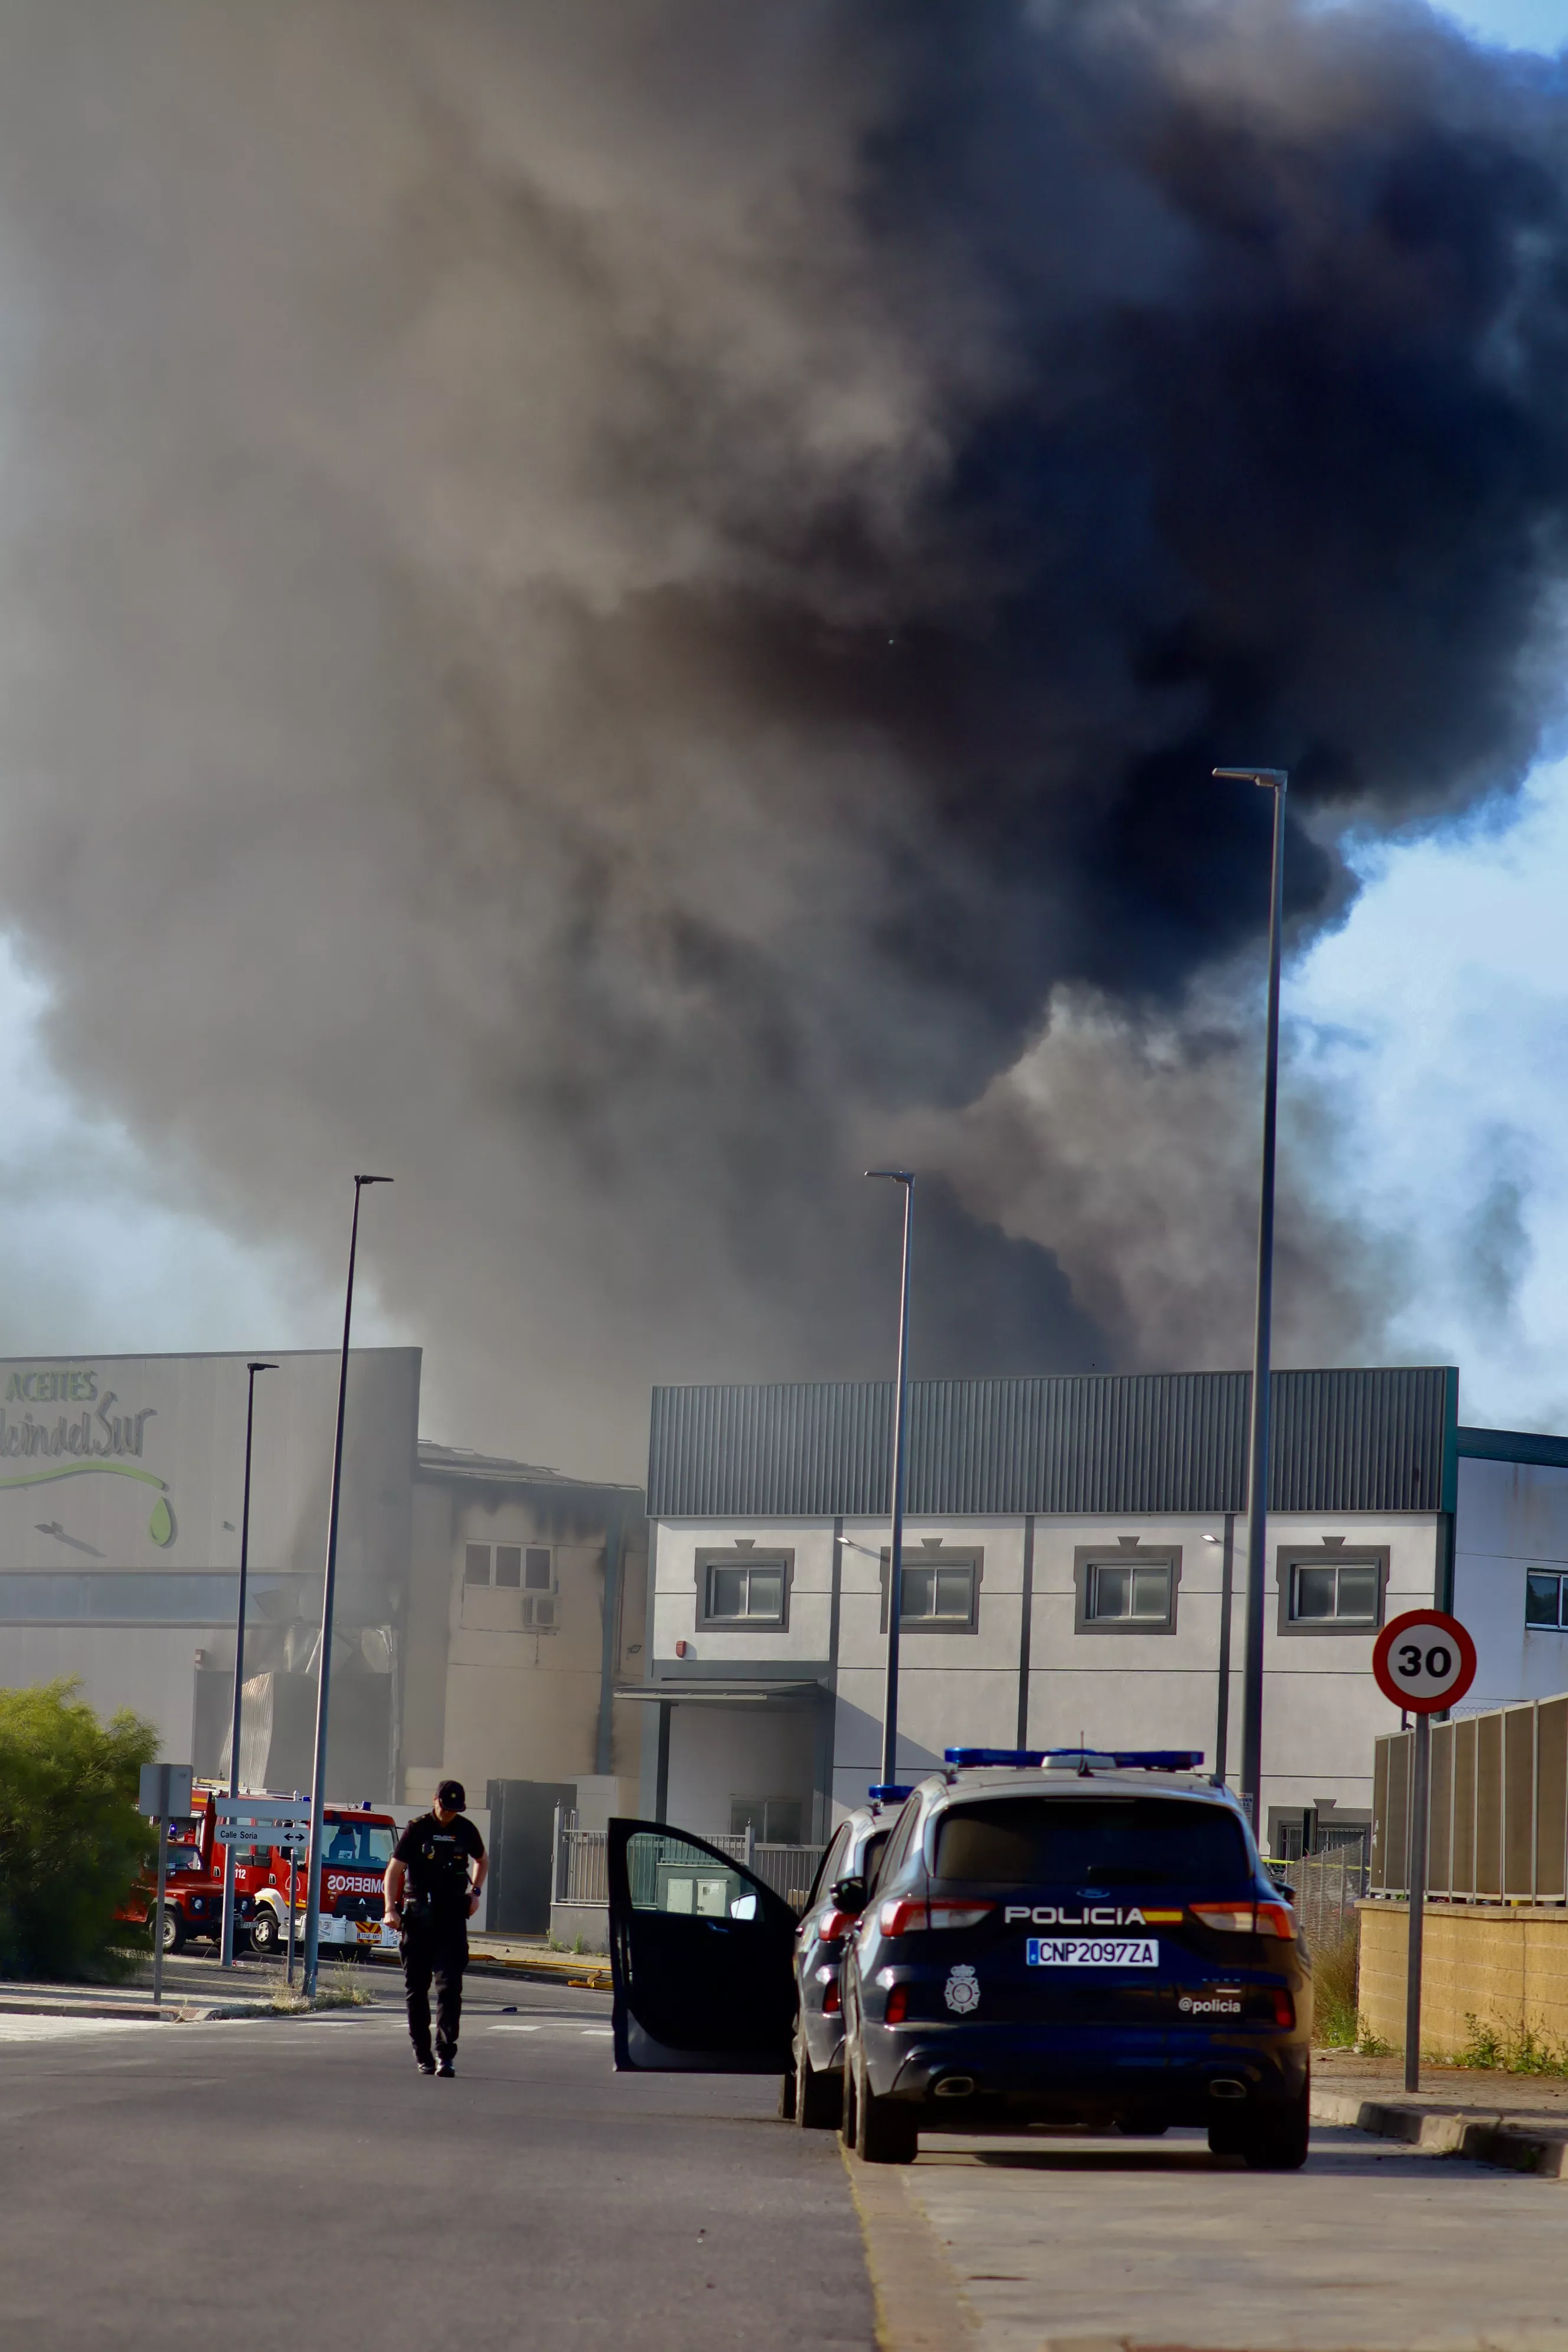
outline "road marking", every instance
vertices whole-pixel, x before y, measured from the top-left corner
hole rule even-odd
[[[0,2014],[0,2042],[30,2042],[90,2037],[104,2033],[156,2030],[160,2021],[145,2019],[79,2018],[49,2015]]]
[[[542,2030],[539,2024],[505,2021],[491,2024],[488,2030],[496,2032],[532,2033]]]
[[[613,2038],[613,2029],[608,2027],[596,2027],[578,2030],[583,2038]]]

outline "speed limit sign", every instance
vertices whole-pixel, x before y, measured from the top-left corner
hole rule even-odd
[[[1432,1715],[1454,1705],[1469,1690],[1477,1670],[1477,1652],[1469,1633],[1455,1617],[1431,1608],[1406,1612],[1384,1627],[1373,1653],[1373,1669],[1381,1691],[1394,1704],[1415,1715]]]

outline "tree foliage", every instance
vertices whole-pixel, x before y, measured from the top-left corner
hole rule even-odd
[[[153,1726],[124,1710],[105,1725],[77,1696],[78,1682],[68,1679],[35,1687],[0,1690],[0,1976],[45,1978],[104,1977],[116,1973],[112,1947],[127,1934],[114,1916],[157,1843],[154,1829],[136,1811],[140,1767],[156,1758],[159,1740]]]

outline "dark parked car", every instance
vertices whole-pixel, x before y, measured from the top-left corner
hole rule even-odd
[[[840,1971],[846,1940],[857,1923],[900,1803],[910,1794],[908,1789],[879,1788],[839,1825],[818,1867],[795,1938],[795,1965],[796,2008],[790,2064],[784,2076],[780,2114],[806,2128],[837,2128],[841,2120],[844,2046]],[[842,1888],[848,1908],[840,1908],[835,1890]]]
[[[951,1750],[947,1772],[921,1783],[903,1808],[845,1963],[846,2137],[868,2161],[911,2161],[921,2129],[1010,2131],[1038,2123],[1161,2132],[1173,2124],[1205,2126],[1212,2150],[1268,2169],[1298,2168],[1307,2154],[1311,2000],[1309,1965],[1290,1906],[1265,1873],[1239,1803],[1185,1768],[1202,1760],[1182,1754],[1016,1756],[1010,1752]]]

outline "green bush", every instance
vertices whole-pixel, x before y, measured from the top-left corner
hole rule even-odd
[[[77,1696],[78,1683],[66,1679],[48,1685],[0,1691],[0,1977],[108,1978],[125,1971],[114,1950],[131,1933],[114,1918],[146,1862],[156,1857],[156,1831],[135,1811],[140,1767],[156,1758],[159,1742],[154,1727],[129,1712],[118,1713],[106,1727]]]

